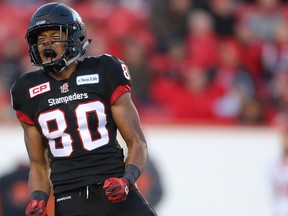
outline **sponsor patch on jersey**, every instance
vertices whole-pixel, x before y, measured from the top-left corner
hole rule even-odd
[[[92,75],[88,75],[78,76],[76,79],[77,85],[91,84],[98,83],[99,83],[99,74],[94,74]]]
[[[50,87],[50,83],[48,82],[44,83],[43,83],[39,85],[33,87],[29,89],[29,93],[31,98],[35,97],[37,95],[47,92],[51,90]]]

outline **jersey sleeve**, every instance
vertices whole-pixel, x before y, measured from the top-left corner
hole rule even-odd
[[[128,68],[123,61],[122,61],[116,57],[111,55],[103,55],[101,58],[101,64],[103,68],[105,81],[105,92],[107,96],[110,100],[110,104],[113,104],[117,99],[119,97],[123,94],[131,91],[131,77]]]
[[[24,87],[20,84],[25,81],[22,81],[23,77],[21,77],[17,80],[16,80],[11,89],[11,100],[13,109],[17,112],[16,113],[17,117],[19,120],[31,125],[34,125],[33,116],[31,111],[31,107],[29,105],[29,99]]]

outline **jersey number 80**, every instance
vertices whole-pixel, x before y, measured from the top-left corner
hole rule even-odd
[[[84,150],[90,151],[104,145],[108,143],[109,140],[108,131],[105,126],[107,122],[106,115],[104,109],[104,105],[99,101],[95,101],[78,105],[75,109],[75,113],[77,121],[77,131],[82,141],[82,146]],[[73,141],[70,134],[65,132],[67,128],[67,122],[65,117],[65,113],[60,109],[56,109],[51,111],[40,114],[38,120],[42,130],[43,135],[48,139],[49,148],[51,152],[54,157],[67,157],[71,155],[73,151]],[[87,113],[91,113],[93,111],[98,118],[98,126],[97,130],[101,137],[97,139],[92,138],[87,117]],[[52,121],[56,122],[57,129],[51,130],[47,124]],[[60,138],[62,145],[60,149],[56,144],[56,140],[59,140]]]

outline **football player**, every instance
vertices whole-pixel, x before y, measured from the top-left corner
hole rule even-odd
[[[109,55],[81,58],[91,40],[86,38],[85,25],[76,11],[65,4],[56,2],[46,4],[38,8],[32,17],[26,35],[31,60],[32,64],[41,68],[36,71],[26,73],[15,82],[11,90],[13,106],[24,131],[24,139],[30,161],[29,185],[31,193],[30,202],[26,209],[26,216],[46,216],[46,206],[50,191],[50,181],[52,182],[55,199],[55,215],[60,216],[78,215],[85,216],[151,216],[157,215],[148,202],[144,199],[135,184],[147,161],[148,155],[147,146],[137,111],[131,99],[131,94],[130,90],[131,80],[127,66],[116,57]],[[117,129],[120,133],[128,146],[128,154],[125,162],[123,151],[116,139]]]

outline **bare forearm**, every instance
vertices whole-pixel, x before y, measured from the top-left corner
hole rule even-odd
[[[49,195],[50,193],[51,185],[48,171],[44,169],[33,169],[33,167],[30,171],[29,176],[29,185],[30,193],[37,190],[40,190],[47,193]]]
[[[128,154],[125,163],[126,165],[131,164],[135,165],[140,171],[141,172],[142,172],[145,166],[148,159],[148,153],[147,146],[145,142],[141,143],[143,144],[139,144],[129,145],[132,147],[128,148]]]
[[[33,125],[31,125],[21,122],[24,132],[24,138],[30,162],[29,185],[30,193],[37,190],[43,191],[49,195],[50,191],[49,168],[49,162],[48,158],[47,151],[43,142],[41,134],[37,128]]]
[[[142,172],[148,159],[148,152],[146,140],[142,130],[139,116],[136,108],[133,103],[131,99],[131,93],[127,93],[120,96],[112,106],[112,110],[113,118],[116,124],[119,131],[127,145],[128,149],[128,154],[125,163],[127,168],[129,164],[136,166],[139,171]]]

